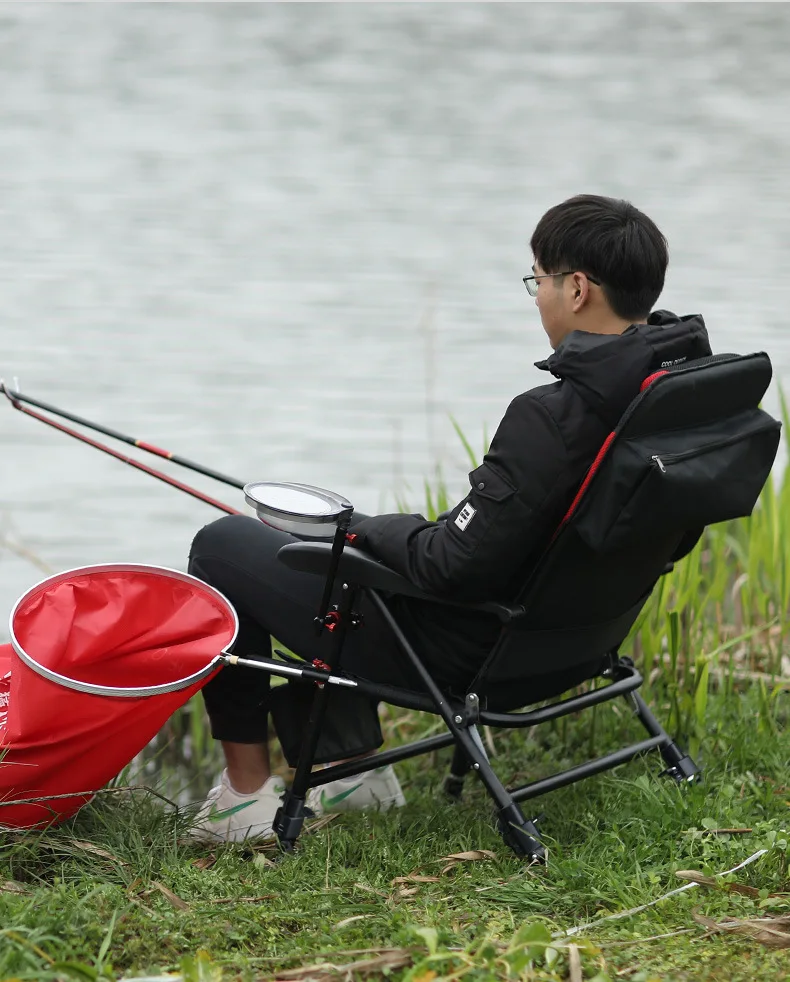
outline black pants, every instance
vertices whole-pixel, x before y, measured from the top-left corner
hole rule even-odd
[[[324,585],[323,577],[291,570],[275,558],[280,547],[297,539],[247,516],[228,516],[205,527],[194,538],[189,559],[189,572],[218,589],[227,597],[237,611],[240,626],[234,652],[243,657],[271,655],[271,637],[306,660],[327,659],[333,641],[331,633],[316,634],[314,623]],[[226,667],[202,689],[214,739],[242,743],[263,742],[267,736],[267,720],[272,697],[269,673],[249,668]],[[361,596],[355,607],[363,614],[364,626],[347,634],[342,654],[342,671],[373,681],[419,689],[418,682],[379,613]],[[357,702],[359,717],[376,710],[367,698],[350,692],[343,699]],[[352,740],[353,746],[344,747],[343,753],[361,752],[375,747],[361,747]],[[298,687],[306,696],[314,690],[304,685]]]

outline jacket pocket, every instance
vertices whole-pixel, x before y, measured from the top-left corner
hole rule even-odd
[[[486,462],[469,473],[471,489],[466,499],[452,512],[447,524],[453,536],[467,554],[474,553],[496,523],[501,519],[516,491],[509,481]]]
[[[516,491],[515,487],[497,471],[492,468],[490,464],[484,463],[469,473],[470,484],[473,493],[483,498],[498,502],[504,501],[513,496]]]

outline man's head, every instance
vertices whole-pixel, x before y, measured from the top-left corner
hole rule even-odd
[[[525,283],[536,301],[545,330],[554,348],[574,329],[598,333],[621,333],[629,324],[646,320],[662,289],[668,260],[667,241],[652,220],[626,201],[595,195],[577,195],[550,209],[538,222],[530,243],[534,257],[533,276],[525,278]]]

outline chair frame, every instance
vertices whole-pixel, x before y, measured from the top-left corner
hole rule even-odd
[[[666,765],[665,773],[679,783],[697,780],[700,768],[674,743],[637,691],[644,680],[631,661],[612,649],[600,674],[606,686],[555,701],[527,712],[501,712],[485,710],[477,693],[469,690],[462,699],[441,691],[386,604],[382,594],[398,591],[434,600],[399,575],[358,550],[348,547],[339,559],[328,542],[298,542],[283,547],[278,555],[288,566],[313,571],[339,572],[342,583],[340,603],[325,619],[325,626],[332,630],[334,642],[329,662],[316,662],[310,667],[281,651],[276,651],[285,661],[264,658],[246,659],[231,655],[228,663],[255,668],[317,686],[291,786],[276,816],[273,827],[283,851],[293,851],[307,815],[306,796],[311,788],[450,746],[456,748],[443,789],[452,800],[461,798],[466,773],[475,771],[495,805],[498,830],[506,844],[517,854],[541,863],[547,857],[534,820],[525,816],[519,803],[616,767],[653,750],[659,751]],[[647,738],[541,779],[509,789],[504,786],[492,767],[479,732],[480,724],[507,729],[527,729],[622,697],[628,701],[634,714],[648,733]],[[362,758],[313,770],[313,762],[331,685],[342,686],[395,706],[437,714],[445,721],[447,732]],[[421,680],[425,693],[340,675],[343,643],[348,632],[360,625],[354,602],[363,592],[392,631],[402,653]],[[524,615],[524,608],[490,602],[451,606],[485,610],[507,623]]]
[[[618,652],[659,578],[673,568],[671,558],[689,550],[680,543],[691,534],[693,543],[707,523],[750,511],[759,490],[756,486],[712,510],[718,519],[694,509],[694,495],[680,525],[676,512],[670,512],[671,525],[650,524],[651,541],[661,546],[623,601],[630,609],[604,608],[597,622],[578,627],[544,629],[530,616],[523,631],[517,623],[539,601],[542,578],[553,575],[552,561],[562,561],[555,551],[571,532],[579,537],[586,514],[591,516],[589,488],[600,469],[603,477],[619,465],[610,448],[638,434],[667,432],[680,434],[673,395],[678,384],[685,393],[684,423],[698,435],[711,420],[728,420],[744,410],[760,415],[755,454],[737,459],[750,461],[761,479],[770,469],[779,439],[779,424],[757,408],[771,377],[770,359],[762,352],[744,356],[726,354],[709,357],[648,375],[614,431],[606,438],[543,556],[519,595],[522,603],[460,603],[428,595],[405,578],[355,547],[346,523],[339,524],[333,542],[298,541],[280,548],[277,557],[292,569],[325,576],[323,597],[316,621],[317,631],[331,631],[333,642],[328,663],[317,660],[310,666],[278,651],[285,661],[230,657],[226,660],[317,685],[291,785],[274,819],[274,829],[283,851],[293,850],[304,823],[308,790],[450,745],[455,749],[444,789],[453,798],[460,798],[466,773],[475,772],[495,804],[498,829],[507,845],[517,854],[539,862],[547,857],[534,820],[524,816],[519,803],[608,770],[656,749],[662,756],[669,776],[680,784],[697,780],[700,769],[661,726],[638,691],[644,680],[631,661]],[[608,684],[576,695],[563,696],[529,711],[493,711],[484,707],[488,697],[506,707],[511,697],[529,705],[529,689],[496,696],[496,685],[513,678],[511,634],[505,629],[462,698],[439,688],[384,599],[394,594],[496,616],[505,627],[515,622],[519,634],[516,669],[531,656],[542,666],[547,656],[569,665],[601,662],[597,675],[591,671],[588,681],[599,677]],[[544,778],[507,789],[494,771],[479,732],[479,725],[521,730],[624,697],[648,737]],[[365,695],[396,706],[429,712],[442,717],[448,732],[368,756],[312,770],[331,685],[348,686]],[[423,691],[414,691],[342,675],[343,644],[347,634],[362,622],[355,602],[362,594],[387,625]],[[328,610],[329,595],[336,581],[342,584],[338,605]],[[738,439],[751,439],[757,432],[752,420],[738,431]],[[695,455],[725,444],[704,441]],[[732,383],[732,369],[743,370],[738,386]],[[646,415],[634,415],[644,402],[651,406]],[[650,458],[665,472],[661,458]],[[689,452],[673,454],[678,459],[688,458]],[[630,544],[641,552],[640,539]]]

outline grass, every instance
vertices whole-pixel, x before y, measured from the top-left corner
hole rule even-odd
[[[548,868],[530,868],[506,850],[493,829],[489,801],[473,783],[460,807],[445,802],[438,790],[447,754],[439,754],[432,769],[411,761],[399,767],[409,791],[409,807],[394,813],[348,815],[305,835],[297,854],[279,859],[271,846],[207,848],[187,840],[188,812],[163,809],[159,800],[140,792],[98,798],[69,823],[45,833],[7,833],[0,846],[0,979],[135,978],[146,972],[183,971],[184,978],[275,979],[303,965],[391,959],[393,979],[567,979],[569,941],[577,945],[584,979],[636,978],[738,980],[790,978],[786,952],[772,951],[752,939],[706,933],[692,918],[693,909],[718,922],[726,916],[750,917],[785,914],[789,901],[787,873],[787,766],[790,744],[782,703],[773,703],[772,731],[757,732],[752,721],[764,709],[753,691],[713,695],[701,751],[707,767],[705,783],[682,789],[658,775],[658,760],[650,758],[555,793],[538,803],[548,813],[542,827],[551,852]],[[526,743],[518,733],[495,734],[499,764],[508,776],[540,774],[559,764],[583,759],[588,750],[591,720],[576,719],[563,740],[558,728]],[[729,880],[757,889],[756,897],[701,886],[620,921],[600,918],[650,902],[680,885],[677,869],[711,873],[729,869],[763,847],[768,853]],[[597,719],[596,732],[601,744],[635,731],[623,712]],[[578,937],[552,939],[552,933],[593,921]]]
[[[787,871],[790,737],[786,689],[790,687],[787,637],[790,596],[790,478],[787,471],[767,486],[753,517],[711,528],[690,555],[662,580],[622,650],[633,653],[647,678],[645,696],[705,766],[705,782],[681,789],[660,776],[657,758],[647,758],[539,800],[550,858],[547,868],[530,868],[504,848],[493,827],[489,802],[473,782],[461,807],[444,802],[439,789],[448,753],[398,766],[410,803],[397,813],[349,815],[305,834],[296,855],[280,858],[272,846],[205,848],[187,840],[190,813],[140,791],[98,797],[72,821],[48,832],[6,833],[0,842],[0,979],[142,978],[144,973],[172,972],[184,979],[389,978],[406,981],[523,979],[544,982],[562,979],[790,980],[787,952],[764,942],[783,943],[790,927],[776,919],[770,935],[754,919],[790,915]],[[494,734],[498,767],[508,780],[540,776],[637,734],[624,704],[547,727],[528,739],[518,732]],[[215,752],[196,700],[162,733],[142,775],[179,801],[189,797],[172,784],[188,768],[206,784],[217,762]],[[695,870],[707,875],[730,869],[762,848],[767,852],[742,871],[671,897],[619,920],[605,917],[652,902],[682,884],[676,871]],[[435,719],[387,710],[383,723],[391,742],[411,739],[436,726]],[[446,508],[447,493],[440,479],[426,487],[426,514]],[[564,930],[589,923],[578,935],[563,936]]]

